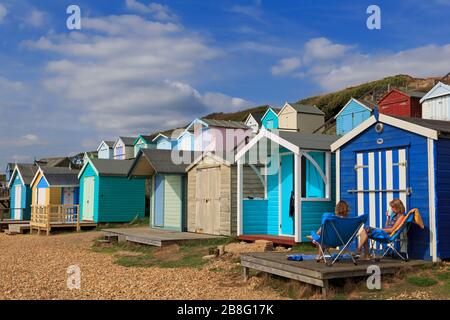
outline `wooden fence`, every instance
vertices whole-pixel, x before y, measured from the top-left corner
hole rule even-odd
[[[30,234],[33,229],[37,229],[39,234],[42,229],[46,231],[47,235],[49,234],[52,227],[63,227],[76,226],[77,231],[80,231],[79,205],[48,205],[44,206],[40,205],[31,205]]]

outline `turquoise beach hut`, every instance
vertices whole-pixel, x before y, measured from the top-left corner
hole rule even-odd
[[[276,243],[290,245],[307,240],[306,236],[310,234],[311,230],[317,230],[320,224],[323,213],[334,211],[335,201],[335,157],[331,153],[331,145],[339,136],[281,131],[274,131],[263,129],[245,147],[236,154],[237,166],[237,226],[238,236],[241,240],[250,241],[261,239],[266,239]],[[244,190],[246,182],[250,177],[244,173],[244,166],[251,166],[264,184],[265,188],[264,197],[249,194]]]
[[[89,159],[82,168],[78,176],[80,183],[80,204],[81,220],[88,221],[93,221],[97,223],[118,222],[131,222],[135,217],[143,218],[145,214],[145,179],[128,179],[127,174],[134,160]]]
[[[38,169],[37,165],[31,164],[16,164],[13,170],[8,186],[10,190],[10,197],[11,219],[16,220],[29,220],[31,212],[31,198],[32,194],[30,185]]]
[[[278,119],[278,113],[279,109],[275,109],[271,107],[269,107],[264,114],[261,119],[262,127],[266,128],[267,129],[278,129],[279,124]]]

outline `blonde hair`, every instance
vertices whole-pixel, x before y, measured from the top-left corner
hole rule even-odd
[[[389,205],[402,213],[404,213],[406,210],[403,203],[400,199],[394,199],[389,202]]]
[[[335,214],[340,217],[347,217],[349,212],[349,206],[347,202],[342,200],[336,204],[335,210]]]

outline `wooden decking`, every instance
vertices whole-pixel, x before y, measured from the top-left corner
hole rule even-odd
[[[160,246],[189,241],[199,241],[213,239],[223,238],[225,237],[186,232],[168,231],[167,230],[155,229],[147,227],[138,227],[134,228],[124,228],[102,229],[106,237],[117,237],[119,241],[128,241],[136,243],[162,247]]]
[[[90,221],[80,221],[79,209],[79,205],[46,205],[42,206],[38,205],[31,205],[30,235],[36,229],[39,235],[41,231],[45,231],[48,236],[53,228],[76,228],[77,231],[80,231],[82,227],[93,227],[97,226],[97,223]]]
[[[331,267],[327,266],[322,262],[316,262],[315,260],[293,261],[287,260],[287,256],[293,254],[300,254],[298,253],[263,252],[265,253],[250,253],[241,255],[241,264],[244,269],[244,275],[247,279],[249,269],[253,269],[306,283],[317,286],[322,287],[322,293],[326,295],[330,279],[335,279],[357,277],[365,277],[369,276],[367,267],[371,265],[376,265],[380,267],[381,275],[392,274],[403,268],[414,267],[421,265],[430,264],[431,262],[420,260],[411,260],[407,262],[391,259],[386,259],[379,262],[373,261],[359,261],[357,266],[350,261],[341,261],[337,262]]]
[[[261,235],[240,235],[237,239],[244,241],[249,241],[253,242],[257,240],[265,240],[270,241],[275,245],[284,245],[291,246],[295,245],[295,242],[294,237],[282,236]]]

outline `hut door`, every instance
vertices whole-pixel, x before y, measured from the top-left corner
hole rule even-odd
[[[219,204],[220,200],[220,168],[205,168],[197,170],[196,193],[196,222],[197,232],[209,234],[220,234],[220,208]]]
[[[165,181],[164,176],[160,176],[159,174],[155,176],[155,196],[154,225],[157,227],[163,227],[164,225],[164,193]]]
[[[46,188],[36,188],[37,192],[37,205],[42,206],[46,205]]]
[[[15,201],[14,206],[14,215],[12,218],[15,220],[19,220],[21,219],[22,201],[22,189],[21,185],[16,185],[15,188],[15,192],[14,197]]]
[[[87,220],[92,221],[94,218],[94,177],[85,177],[84,179],[83,190],[83,220]]]
[[[389,202],[395,198],[400,198],[408,211],[409,203],[409,196],[411,192],[411,188],[409,188],[408,169],[408,152],[404,147],[399,149],[394,149],[357,153],[355,169],[357,173],[357,185],[355,189],[350,191],[356,194],[356,206],[358,214],[369,213],[369,220],[370,226],[380,228],[384,227],[386,220],[386,212],[389,208]]]
[[[282,235],[290,236],[294,235],[294,218],[291,214],[290,206],[291,202],[291,195],[294,189],[294,158],[292,154],[281,156],[281,162],[280,166],[281,170],[281,178],[280,176],[281,184],[281,216],[280,227]]]

